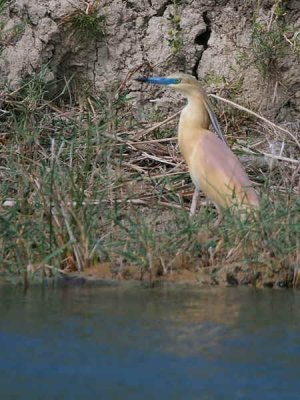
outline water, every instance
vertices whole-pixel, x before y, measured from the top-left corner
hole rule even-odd
[[[300,398],[300,293],[289,291],[258,291],[247,289],[204,289],[196,288],[182,289],[82,288],[52,289],[33,288],[25,294],[19,288],[0,288],[0,399],[60,399],[173,399],[270,399],[291,400]]]

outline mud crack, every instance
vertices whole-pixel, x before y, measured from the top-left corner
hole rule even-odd
[[[156,12],[154,16],[157,17],[162,17],[164,14],[168,6],[174,3],[172,0],[167,0],[169,1],[164,2],[161,6]]]
[[[202,58],[204,52],[209,46],[208,47],[208,42],[210,38],[212,30],[211,29],[211,21],[208,16],[208,12],[206,11],[202,13],[203,21],[204,21],[206,25],[205,29],[200,31],[196,36],[194,40],[194,43],[198,45],[202,46],[202,48],[197,54],[196,60],[194,65],[192,69],[192,73],[198,80],[198,75],[197,71]]]

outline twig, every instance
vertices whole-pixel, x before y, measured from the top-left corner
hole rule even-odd
[[[135,205],[141,205],[148,206],[149,208],[149,204],[147,201],[140,199],[127,199],[126,202],[127,203]],[[169,203],[161,201],[158,201],[157,204],[168,208],[172,208],[181,209],[186,208],[182,206],[181,205]],[[116,200],[117,204],[118,203],[124,202],[121,200]]]
[[[249,154],[260,154],[270,158],[291,163],[300,164],[300,160],[298,160],[286,157],[280,156],[278,156],[274,154],[267,153],[260,151],[257,150],[253,151],[247,147],[242,147],[243,151]]]
[[[70,225],[68,215],[63,205],[63,203],[61,200],[60,209],[64,219],[65,224],[70,240],[72,244],[73,249],[77,263],[78,267],[78,271],[81,272],[83,269],[83,263],[81,257],[80,251],[79,251],[77,242]]]
[[[181,112],[181,111],[182,110],[178,111],[174,114],[164,120],[163,121],[156,124],[150,128],[147,129],[138,134],[138,137],[141,138],[146,136],[153,131],[162,126],[167,124],[178,116]]]
[[[209,96],[221,101],[222,101],[250,114],[272,126],[275,128],[280,130],[288,134],[295,142],[298,146],[300,149],[300,143],[297,139],[296,136],[286,129],[281,127],[281,126],[275,124],[266,118],[249,109],[234,102],[226,99],[220,96],[212,94],[209,95]]]
[[[147,177],[143,178],[146,180],[149,180],[163,178],[172,176],[181,175],[187,175],[188,173],[188,171],[177,171],[179,172],[168,173],[160,174]]]
[[[142,174],[144,174],[148,171],[146,171],[142,168],[138,166],[128,162],[122,161],[122,165],[126,167],[130,168]]]
[[[275,159],[282,161],[298,164],[300,164],[300,160],[293,159],[281,156],[279,156],[272,154],[263,152],[259,152],[262,154],[267,157]]]
[[[142,152],[142,155],[146,157],[144,158],[148,158],[159,162],[173,166],[174,166],[178,165],[174,163],[164,159],[154,156],[151,155],[145,152]]]
[[[42,267],[48,268],[46,269],[54,270],[62,274],[67,275],[68,275],[68,272],[65,271],[59,268],[57,268],[47,264],[46,264]]]
[[[137,142],[132,141],[129,143],[133,145],[136,144],[149,144],[153,143],[170,142],[176,141],[179,139],[176,137],[171,137],[169,138],[157,139],[141,141],[137,141]]]

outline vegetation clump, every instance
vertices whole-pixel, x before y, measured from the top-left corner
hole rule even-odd
[[[92,4],[88,4],[85,10],[77,9],[73,12],[69,14],[62,19],[61,23],[69,27],[77,39],[84,39],[88,40],[95,39],[100,39],[105,35],[104,26],[105,18],[103,15],[99,15],[99,1],[95,0]]]
[[[286,24],[284,19],[285,13],[285,6],[283,0],[276,0],[268,15],[263,18],[258,14],[259,6],[259,2],[254,18],[251,31],[251,49],[255,65],[264,78],[277,72],[278,65],[279,61],[290,53],[299,53],[300,49],[299,32],[294,31],[291,27]]]
[[[174,12],[169,14],[168,20],[170,25],[170,29],[168,31],[168,43],[171,49],[173,54],[175,55],[181,51],[184,45],[183,40],[181,22],[180,7],[182,3],[182,1],[177,0],[173,0],[173,6]]]
[[[197,283],[226,284],[233,273],[238,284],[264,285],[282,282],[292,286],[299,261],[300,219],[299,186],[299,169],[294,157],[298,145],[288,136],[283,138],[289,151],[285,156],[273,160],[272,168],[256,166],[253,161],[248,169],[262,197],[262,206],[255,218],[248,218],[245,222],[233,216],[229,210],[220,226],[214,227],[216,216],[215,209],[204,201],[195,219],[187,218],[193,190],[189,175],[176,146],[176,120],[155,129],[156,121],[142,124],[133,118],[134,110],[123,84],[100,95],[88,92],[85,110],[76,105],[76,99],[66,103],[63,99],[63,92],[53,98],[43,69],[25,81],[17,91],[5,89],[2,96],[0,146],[0,273],[14,281],[29,282],[72,272],[89,275],[93,271],[100,276],[104,265],[109,268],[110,277],[125,279],[133,278],[156,279],[190,279]],[[245,137],[235,142],[234,152],[263,158],[265,153]],[[278,133],[266,129],[257,141],[265,144]],[[236,120],[228,128],[234,137],[243,135]],[[252,129],[253,137],[257,134],[255,122],[247,120],[247,132]]]

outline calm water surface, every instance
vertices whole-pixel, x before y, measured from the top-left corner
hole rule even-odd
[[[154,289],[106,288],[30,289],[25,295],[19,288],[0,288],[0,399],[73,399],[230,399],[275,399],[300,400],[300,293],[289,291],[235,289]]]

